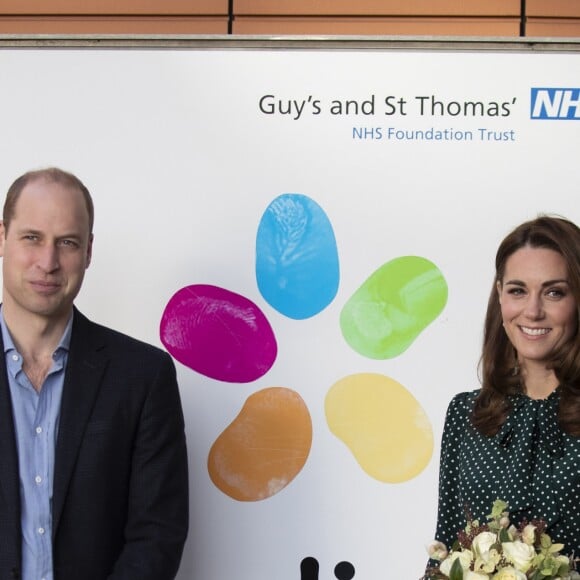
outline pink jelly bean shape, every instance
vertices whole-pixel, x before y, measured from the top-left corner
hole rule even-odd
[[[179,362],[197,372],[211,378],[233,383],[248,383],[261,377],[271,368],[277,356],[277,343],[271,326],[258,306],[243,296],[217,286],[199,284],[185,287],[176,292],[165,307],[160,325],[160,339],[170,354]]]

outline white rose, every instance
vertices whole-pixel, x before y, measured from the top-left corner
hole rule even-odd
[[[485,561],[489,560],[488,559],[488,555],[489,551],[493,545],[497,543],[497,537],[495,533],[489,532],[482,532],[473,539],[471,548],[476,557],[478,557]]]
[[[503,550],[507,560],[519,570],[525,573],[529,568],[535,555],[534,547],[522,542],[507,542],[502,544]]]
[[[440,571],[447,576],[449,576],[451,568],[455,560],[459,558],[463,570],[467,570],[470,566],[472,559],[472,555],[470,551],[466,550],[467,551],[453,552],[450,555],[450,556],[443,561],[440,566]]]
[[[501,559],[501,556],[495,548],[491,548],[485,555],[480,556],[475,559],[474,571],[488,574],[494,572]]]
[[[508,567],[510,568],[505,568],[497,573],[492,577],[492,580],[526,580],[526,575],[522,572],[514,568]]]
[[[536,526],[531,524],[527,524],[524,528],[521,535],[522,539],[525,543],[529,545],[533,545],[535,541],[535,534]]]

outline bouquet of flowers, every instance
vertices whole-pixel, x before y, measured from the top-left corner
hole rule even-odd
[[[432,542],[428,548],[430,558],[439,562],[437,566],[428,569],[422,580],[580,580],[580,574],[574,571],[574,559],[560,554],[564,544],[553,543],[549,535],[545,533],[546,523],[542,520],[525,521],[517,528],[510,524],[506,503],[498,499],[494,502],[491,513],[487,518],[487,523],[480,524],[477,520],[469,519],[465,530],[459,532],[457,540],[449,552],[442,542]]]

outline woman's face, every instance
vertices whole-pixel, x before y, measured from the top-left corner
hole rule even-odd
[[[523,367],[532,362],[545,363],[556,348],[570,340],[576,333],[578,321],[577,305],[569,284],[567,268],[564,258],[557,252],[546,248],[535,248],[527,246],[518,250],[507,259],[503,280],[497,286],[504,327],[508,337],[518,354],[518,360]]]

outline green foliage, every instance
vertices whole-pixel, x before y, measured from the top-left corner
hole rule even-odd
[[[461,565],[460,559],[456,559],[453,564],[450,571],[449,580],[463,580],[463,569]]]

